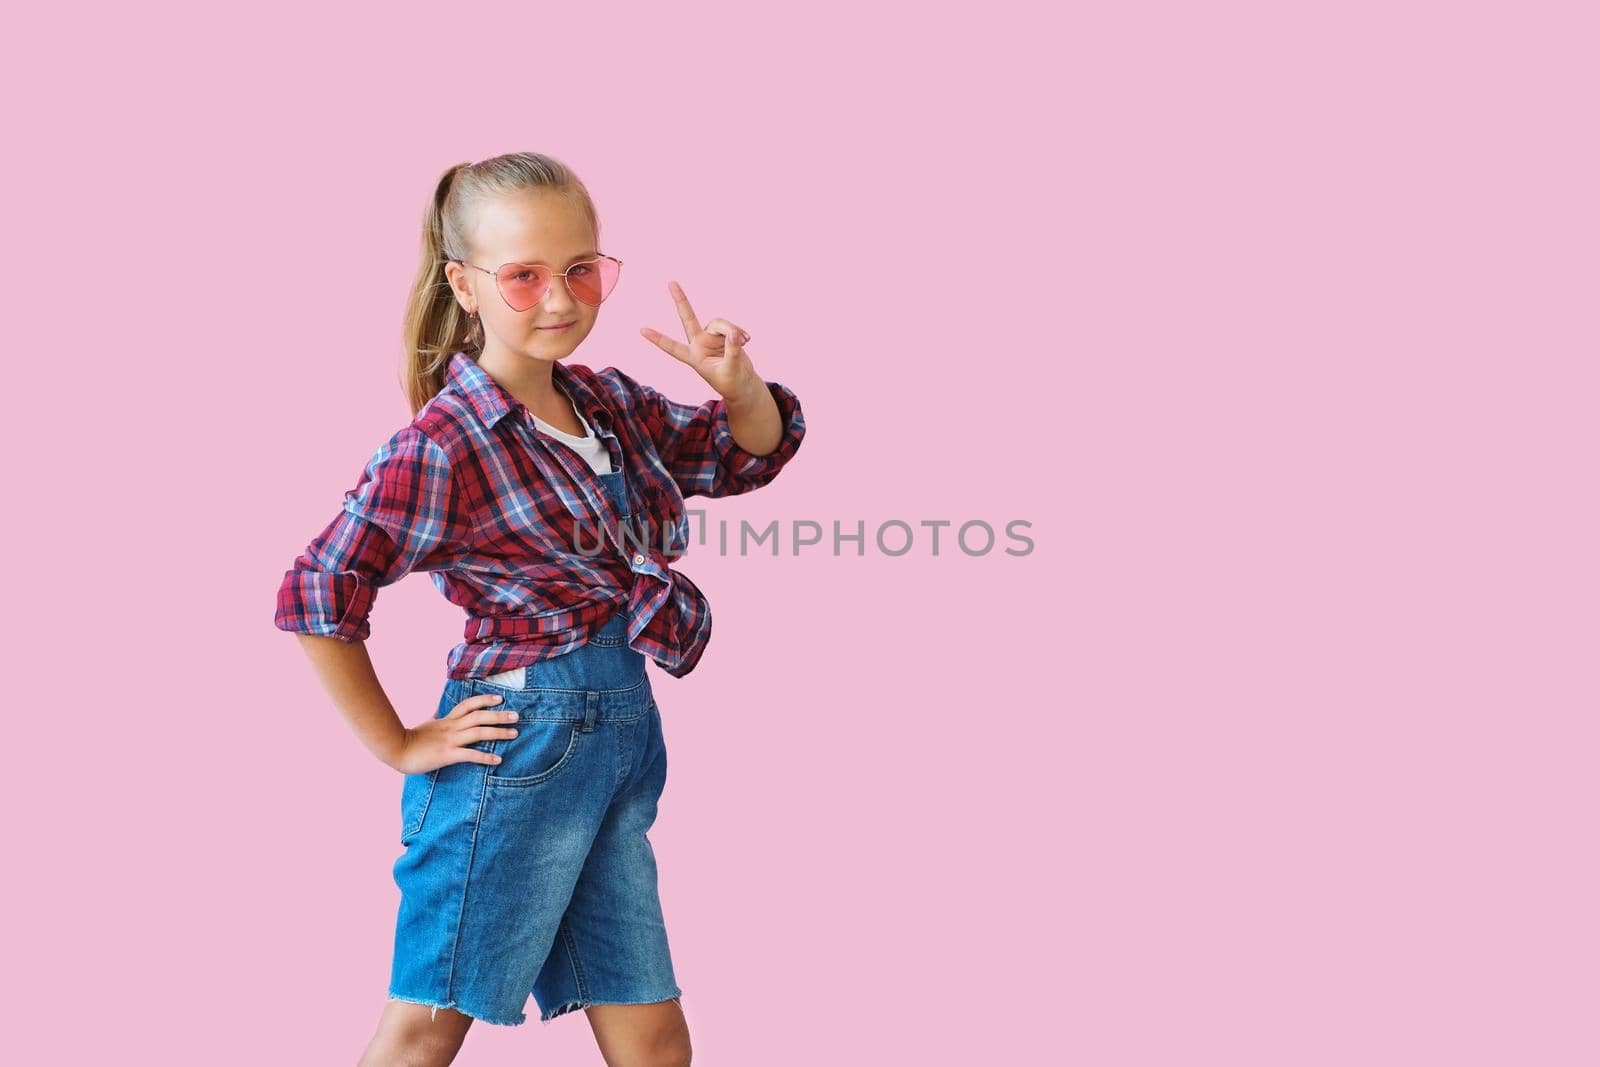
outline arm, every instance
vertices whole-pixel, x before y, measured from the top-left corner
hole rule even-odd
[[[805,434],[806,423],[800,403],[793,391],[778,382],[755,379],[748,390],[729,398],[717,397],[695,406],[676,402],[611,366],[600,372],[625,399],[655,445],[657,454],[684,495],[724,496],[742,494],[770,483],[796,453]]]
[[[382,761],[397,767],[406,742],[406,728],[378,681],[364,641],[345,641],[333,637],[298,633],[299,641],[328,696],[365,746]]]
[[[782,440],[786,421],[769,383],[759,379],[752,379],[746,392],[724,398],[729,429],[736,445],[747,453],[759,457],[764,457],[774,452]]]
[[[405,427],[377,450],[354,489],[346,493],[342,510],[303,552],[280,582],[274,624],[280,629],[297,633],[324,689],[368,749],[391,766],[398,765],[407,732],[375,676],[364,642],[370,634],[369,616],[377,589],[399,580],[412,570],[445,570],[466,546],[470,529],[449,462],[442,449],[414,427]]]

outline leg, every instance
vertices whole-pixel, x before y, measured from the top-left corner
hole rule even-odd
[[[387,1003],[375,1035],[358,1063],[358,1067],[446,1067],[454,1060],[473,1021],[472,1017],[447,1008],[434,1009],[427,1005],[391,999]]]
[[[691,1061],[691,1046],[687,1025],[678,998],[646,1004],[596,1004],[585,1009],[600,1051],[608,1067],[688,1067]]]
[[[653,825],[666,778],[666,753],[660,717],[652,705],[651,712],[628,725],[627,750],[633,753],[633,767],[595,836],[553,946],[534,988],[544,1022],[583,1006],[607,1067],[682,1067],[690,1062],[692,1046],[675,979],[658,890],[658,870],[648,830]]]
[[[617,724],[623,729],[624,752],[636,753],[633,773],[628,774],[593,839],[550,951],[532,988],[545,1023],[576,1009],[611,1007],[681,1012],[674,1000],[681,992],[676,982],[659,895],[657,866],[648,832],[655,819],[666,772],[666,758],[658,715],[653,711],[633,722]]]

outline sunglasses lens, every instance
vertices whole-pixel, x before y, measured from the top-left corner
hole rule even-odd
[[[568,273],[567,277],[573,296],[591,306],[598,306],[614,289],[620,273],[620,263],[604,256],[598,259],[575,265]]]
[[[520,312],[533,307],[542,299],[553,276],[547,267],[512,264],[502,268],[497,275],[498,284],[509,306]]]

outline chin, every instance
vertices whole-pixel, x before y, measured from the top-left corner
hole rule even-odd
[[[525,348],[525,353],[531,358],[553,361],[558,361],[573,353],[582,337],[563,337],[559,339],[534,337]]]
[[[529,349],[534,350],[541,350],[548,353],[572,351],[587,335],[589,331],[577,326],[563,333],[551,335],[535,333],[529,342]]]

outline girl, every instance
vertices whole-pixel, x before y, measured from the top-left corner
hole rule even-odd
[[[600,251],[597,212],[583,183],[557,159],[523,152],[450,168],[439,181],[425,222],[423,256],[405,319],[412,421],[379,446],[338,514],[282,577],[274,624],[297,633],[329,695],[373,754],[401,772],[400,902],[387,1007],[362,1063],[451,1062],[473,1020],[517,1026],[531,993],[544,1021],[583,1007],[607,1063],[688,1063],[690,1046],[662,917],[650,829],[668,769],[660,714],[644,664],[647,657],[675,677],[693,670],[710,636],[711,612],[700,589],[668,564],[689,542],[684,496],[741,494],[769,483],[800,446],[806,424],[794,392],[757,374],[744,347],[751,335],[722,317],[701,326],[681,288],[670,283],[687,344],[644,327],[643,336],[694,369],[719,396],[698,406],[676,403],[619,370],[563,362],[588,335],[620,275],[621,261]],[[442,594],[466,610],[465,640],[450,651],[445,688],[431,721],[405,728],[376,679],[364,646],[375,591],[414,570],[429,571]]]

